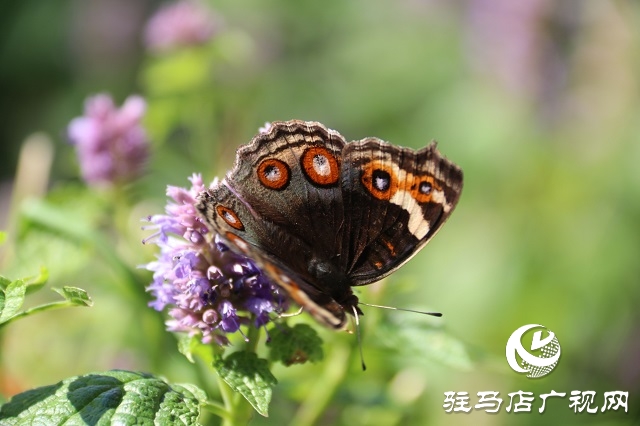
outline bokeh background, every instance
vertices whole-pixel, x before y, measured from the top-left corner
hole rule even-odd
[[[363,351],[369,370],[361,372],[355,336],[317,328],[326,342],[324,362],[274,370],[278,380],[268,419],[255,415],[252,424],[436,425],[637,424],[640,414],[640,2],[618,0],[507,0],[289,1],[283,0],[209,1],[216,29],[207,43],[159,51],[144,40],[145,24],[162,3],[149,0],[59,0],[4,2],[0,8],[0,110],[0,227],[10,234],[2,248],[1,274],[13,277],[37,273],[40,264],[49,268],[52,286],[74,285],[88,289],[96,304],[93,308],[50,312],[14,323],[2,334],[0,382],[4,396],[80,374],[114,368],[150,371],[178,382],[195,382],[216,398],[215,382],[203,366],[190,364],[176,351],[174,338],[162,330],[162,316],[146,307],[145,287],[152,274],[134,267],[152,260],[157,247],[139,243],[147,235],[139,219],[164,211],[166,185],[188,186],[187,176],[200,171],[208,182],[231,167],[236,147],[247,142],[265,122],[295,118],[319,121],[351,140],[373,135],[415,149],[437,138],[441,152],[464,169],[465,187],[457,210],[437,237],[406,266],[383,282],[360,290],[361,300],[393,306],[444,312],[443,319],[363,307]],[[142,94],[149,106],[144,121],[152,145],[146,173],[119,195],[87,187],[80,177],[74,148],[66,139],[68,121],[82,114],[85,97],[109,92],[119,105],[129,94]],[[517,327],[538,323],[557,333],[563,354],[554,373],[533,381],[510,370],[504,356],[506,340]],[[477,391],[499,391],[504,402],[499,413],[446,414],[443,408],[444,391],[468,391],[474,405]],[[571,390],[596,390],[599,408],[605,391],[629,391],[629,412],[575,413],[568,407]],[[531,413],[507,414],[508,393],[520,390],[541,394],[567,391],[565,399],[550,399],[542,416],[536,399]],[[55,226],[42,219],[43,202],[63,213]],[[85,237],[90,230],[102,234],[100,241]],[[295,321],[314,323],[304,314]]]

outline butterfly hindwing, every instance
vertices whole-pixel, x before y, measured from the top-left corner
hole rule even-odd
[[[432,238],[451,214],[458,201],[462,187],[462,173],[458,167],[440,155],[434,143],[418,151],[395,146],[375,138],[368,138],[347,144],[343,152],[343,197],[345,210],[350,212],[345,218],[345,227],[351,231],[344,234],[350,237],[343,243],[350,254],[348,269],[354,285],[361,285],[376,281],[391,273],[407,261]]]
[[[331,328],[342,329],[346,324],[346,316],[344,308],[326,293],[306,281],[296,273],[289,269],[276,259],[268,255],[261,249],[252,245],[233,233],[227,233],[223,238],[234,250],[253,260],[260,269],[277,285],[286,291],[293,301],[310,313],[317,321]]]

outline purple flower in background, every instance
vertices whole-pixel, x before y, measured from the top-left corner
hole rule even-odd
[[[241,325],[249,324],[253,318],[255,327],[264,325],[270,320],[269,312],[281,312],[287,308],[287,300],[248,258],[234,253],[209,232],[197,215],[195,205],[197,195],[205,189],[200,175],[193,175],[190,179],[192,185],[190,189],[168,186],[167,195],[175,201],[167,205],[165,215],[154,215],[149,220],[153,225],[149,226],[157,232],[147,239],[161,247],[157,260],[146,265],[146,269],[154,272],[152,283],[147,289],[155,299],[148,305],[159,311],[168,306],[171,319],[166,323],[170,331],[187,332],[191,335],[201,334],[203,343],[214,342],[222,345],[229,343],[226,333],[233,333],[239,330]]]
[[[148,140],[145,131],[140,122],[144,115],[147,105],[141,96],[131,96],[127,98],[121,108],[117,108],[109,95],[99,94],[88,98],[85,102],[84,115],[73,119],[68,126],[68,135],[70,142],[76,146],[77,153],[83,178],[90,185],[107,185],[127,182],[132,180],[141,174],[148,156]]]
[[[149,20],[144,31],[144,39],[148,48],[156,52],[168,51],[176,48],[207,43],[217,30],[218,22],[216,15],[204,4],[194,0],[182,0],[162,6]]]
[[[567,102],[567,91],[571,91],[570,83],[575,61],[576,46],[583,44],[582,39],[584,34],[592,25],[586,9],[588,2],[575,1],[557,2],[545,0],[514,1],[510,0],[469,0],[468,5],[469,16],[468,35],[469,57],[474,68],[529,104],[535,106],[536,113],[546,125],[558,124],[566,115],[566,108],[574,102]]]
[[[545,21],[548,17],[554,3],[549,0],[532,0],[528,1],[496,0],[492,1],[472,0],[469,3],[468,47],[473,66],[478,70],[497,79],[507,88],[517,93],[529,96],[536,93],[540,80],[539,68],[545,46]]]

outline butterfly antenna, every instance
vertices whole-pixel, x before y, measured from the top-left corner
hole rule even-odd
[[[359,350],[360,357],[362,369],[364,371],[366,371],[366,366],[364,360],[362,345],[361,335],[360,328],[359,315],[356,306],[352,306],[353,313],[354,313],[356,328],[356,333]]]
[[[393,307],[381,305],[371,304],[360,302],[359,301],[359,305],[362,305],[372,307],[385,309],[392,310],[396,310],[401,311],[410,312],[437,317],[442,317],[442,313],[436,312],[431,312],[421,311],[409,309]],[[356,318],[356,323],[357,321],[357,316]]]

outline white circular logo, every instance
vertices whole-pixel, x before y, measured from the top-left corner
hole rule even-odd
[[[554,333],[543,326],[538,324],[529,324],[521,327],[512,333],[508,340],[506,347],[506,358],[509,365],[513,370],[519,373],[528,373],[526,377],[533,378],[537,378],[542,377],[548,374],[554,369],[558,362],[561,352],[560,345]],[[528,331],[535,328],[541,328],[542,330],[538,330],[534,332],[531,343],[530,352],[523,347],[522,340],[523,335]],[[548,334],[545,338],[541,337],[544,329]],[[516,358],[520,357],[520,363]]]

